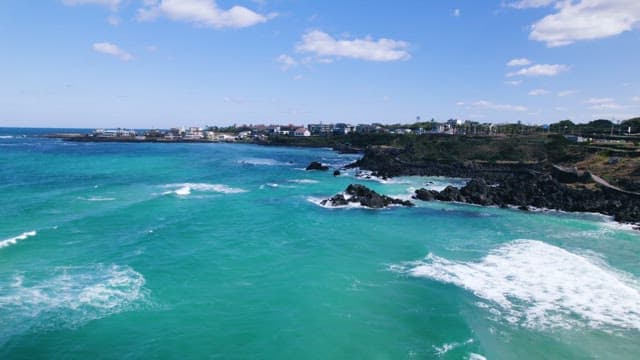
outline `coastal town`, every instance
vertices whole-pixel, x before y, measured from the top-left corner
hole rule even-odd
[[[339,137],[347,135],[411,135],[415,136],[428,135],[501,136],[516,135],[532,135],[550,133],[562,134],[570,141],[576,142],[599,141],[606,139],[612,139],[620,141],[635,140],[640,136],[640,117],[620,122],[601,119],[584,124],[575,124],[569,120],[565,120],[550,124],[538,125],[515,123],[503,123],[497,124],[455,119],[440,121],[415,122],[411,124],[384,124],[378,123],[353,125],[346,123],[313,123],[306,125],[262,125],[252,125],[212,126],[200,127],[196,126],[165,129],[138,130],[125,128],[107,129],[96,129],[89,133],[54,134],[50,136],[74,141],[153,142],[265,142],[275,138]]]

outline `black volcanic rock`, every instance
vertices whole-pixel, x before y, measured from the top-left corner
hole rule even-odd
[[[411,201],[393,198],[385,195],[381,195],[374,191],[360,184],[351,184],[346,188],[345,193],[348,197],[341,194],[338,194],[321,202],[322,205],[339,206],[343,206],[349,203],[358,203],[362,206],[375,209],[384,208],[393,205],[398,205],[411,207],[415,205]]]
[[[317,170],[326,171],[330,168],[329,167],[324,165],[319,162],[313,161],[306,167],[306,170]]]
[[[439,193],[437,191],[433,190],[427,190],[422,188],[415,191],[416,195],[412,198],[424,201],[431,201],[435,200],[435,196]]]
[[[340,176],[341,174],[342,173],[338,170],[334,170],[333,175],[334,176]]]
[[[460,189],[450,186],[439,192],[431,190],[421,189],[416,190],[414,198],[426,201],[438,200],[463,202],[489,206],[495,206],[504,207],[513,206],[526,211],[532,207],[552,209],[574,212],[596,212],[613,216],[616,221],[640,224],[640,196],[601,187],[584,188],[563,184],[550,174],[522,173],[514,173],[503,177],[496,185],[488,185],[483,178],[474,178]]]
[[[345,198],[343,194],[337,194],[332,197],[328,199],[321,201],[321,204],[324,205],[328,204],[332,206],[343,206],[348,204],[348,202]]]

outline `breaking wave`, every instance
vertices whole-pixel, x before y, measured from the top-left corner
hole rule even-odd
[[[537,240],[516,240],[496,248],[479,262],[465,262],[449,260],[430,254],[422,261],[392,267],[392,269],[417,277],[422,277],[458,286],[474,293],[478,297],[487,301],[492,305],[481,303],[481,307],[494,306],[491,312],[511,323],[530,328],[571,328],[577,326],[586,326],[594,328],[607,328],[640,329],[640,284],[632,275],[612,269],[601,260],[575,254],[558,247]]]
[[[82,197],[78,198],[81,200],[90,201],[99,201],[97,202],[106,201],[112,201],[116,199],[111,197],[105,197],[93,196],[86,198]]]
[[[300,184],[314,184],[319,183],[319,181],[310,179],[290,179],[292,180],[287,180],[288,182]]]
[[[190,195],[192,191],[203,192],[212,192],[228,194],[239,193],[247,192],[243,189],[230,187],[226,185],[222,184],[193,183],[182,183],[180,184],[172,184],[164,185],[165,188],[172,188],[172,190],[164,192],[163,195],[173,194],[181,196],[185,196]]]
[[[249,158],[247,159],[243,159],[238,161],[238,163],[245,165],[266,166],[279,166],[290,165],[290,164],[272,159],[266,158]]]
[[[35,236],[37,233],[34,229],[33,231],[25,232],[15,237],[10,238],[0,241],[0,248],[2,248],[10,246],[16,244],[18,241],[26,239],[29,237]]]

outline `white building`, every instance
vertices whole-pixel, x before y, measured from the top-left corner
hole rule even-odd
[[[302,127],[298,128],[294,131],[294,136],[297,137],[306,137],[311,136],[311,132],[307,129]]]

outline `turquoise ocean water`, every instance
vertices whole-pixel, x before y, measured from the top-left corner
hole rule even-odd
[[[640,235],[599,215],[531,212],[436,202],[417,203],[418,207],[371,210],[355,208],[330,209],[319,206],[317,201],[342,191],[349,183],[360,182],[384,194],[408,197],[416,187],[439,188],[462,180],[412,177],[383,182],[358,180],[351,174],[333,178],[330,172],[307,172],[302,169],[313,159],[339,167],[357,158],[325,150],[230,144],[153,144],[73,143],[30,136],[48,130],[0,129],[0,359],[66,358],[377,359],[636,359],[640,352]]]

